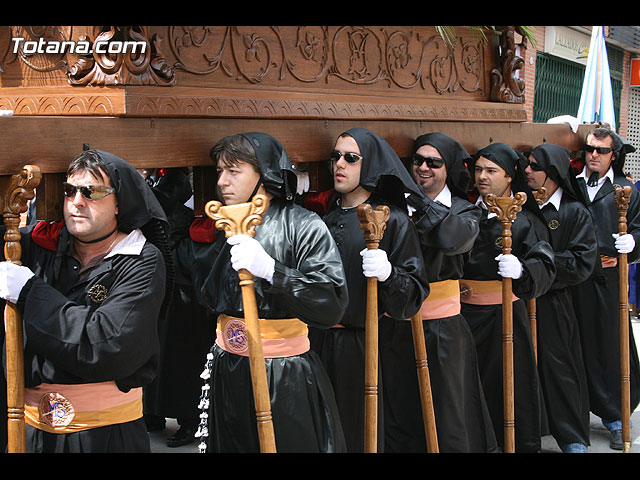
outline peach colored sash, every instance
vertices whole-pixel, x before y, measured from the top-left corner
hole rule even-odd
[[[259,319],[263,348],[264,358],[279,358],[300,355],[308,351],[310,346],[308,336],[308,326],[297,318],[287,319]],[[248,356],[248,348],[246,327],[244,319],[221,314],[218,318],[216,333],[216,344],[225,351],[239,355]]]
[[[25,388],[25,422],[33,427],[53,433],[73,433],[79,431],[136,420],[142,417],[142,387],[135,388],[126,393],[119,390],[115,382],[103,382],[84,384],[42,384],[35,387]]]
[[[444,318],[459,314],[461,306],[460,301],[460,286],[458,280],[443,280],[445,281],[434,282],[430,283],[430,291],[429,295],[422,304],[421,309],[422,320],[428,320]]]
[[[502,282],[498,280],[486,281],[481,281],[462,279],[460,282],[460,298],[462,303],[481,305],[493,305],[502,304]],[[512,301],[518,300],[518,297],[512,293]]]
[[[615,267],[617,266],[618,258],[604,255],[600,255],[601,262],[602,264],[602,268],[610,268]]]

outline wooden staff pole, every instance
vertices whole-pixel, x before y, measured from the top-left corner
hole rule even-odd
[[[4,309],[7,379],[7,403],[8,453],[26,453],[26,435],[24,413],[24,360],[22,319],[19,311],[13,303],[7,301]],[[22,251],[20,242],[21,236],[19,231],[20,215],[28,210],[27,202],[35,197],[35,190],[40,182],[41,176],[40,170],[38,166],[26,165],[20,173],[10,177],[9,183],[2,197],[2,210],[4,222],[6,229],[4,237],[4,256],[6,261],[20,265]]]
[[[629,453],[631,444],[630,427],[630,357],[629,343],[630,339],[629,328],[628,291],[629,286],[628,273],[628,261],[626,253],[619,253],[618,265],[619,271],[619,313],[620,333],[621,403],[622,431],[623,453]],[[631,186],[622,187],[615,185],[614,192],[618,211],[619,231],[620,236],[627,234],[627,212],[631,194]]]
[[[421,311],[418,311],[411,319],[418,378],[421,397],[421,402],[427,449],[429,453],[439,453],[439,449],[434,409],[428,364],[426,347],[422,316]]]
[[[532,341],[536,363],[537,363],[538,354],[537,343],[537,303],[535,298],[527,300],[527,308],[531,333]],[[546,188],[542,187],[537,190],[532,192],[535,199],[538,205],[542,204],[546,195]]]
[[[254,284],[253,275],[245,269],[241,269],[238,273],[242,292],[243,304],[247,334],[250,368],[261,453],[276,453],[275,437],[272,420],[271,407],[262,342]],[[263,222],[261,214],[268,209],[269,201],[265,195],[254,195],[252,202],[226,206],[216,201],[210,201],[205,206],[205,213],[215,221],[216,228],[224,230],[227,238],[237,234],[243,234],[255,236],[255,227]]]
[[[378,420],[377,416],[378,404],[378,301],[377,278],[370,276],[367,280],[367,296],[365,334],[365,442],[364,449],[365,453],[377,453],[377,436]],[[389,206],[378,206],[375,210],[368,204],[360,204],[357,208],[357,214],[360,221],[360,226],[363,231],[366,244],[368,249],[377,249],[383,235],[390,212]]]
[[[512,278],[504,277],[502,281],[502,309],[503,331],[503,370],[504,448],[505,453],[515,453],[515,418],[514,395],[513,335]],[[526,194],[519,192],[512,197],[497,197],[490,194],[485,197],[485,201],[490,211],[496,214],[503,226],[502,239],[502,251],[504,255],[510,254],[512,242],[511,233],[511,224],[515,219],[517,214],[526,200]]]

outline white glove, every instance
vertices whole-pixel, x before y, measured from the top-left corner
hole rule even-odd
[[[297,184],[296,193],[300,195],[308,191],[310,186],[309,173],[306,171],[301,171],[296,168],[295,172],[297,179]]]
[[[379,281],[383,282],[389,278],[392,270],[392,265],[388,260],[386,252],[380,249],[363,249],[360,253],[363,258],[363,262],[362,266],[364,275],[367,277],[377,277]]]
[[[498,261],[498,273],[503,277],[517,279],[521,277],[523,272],[523,268],[521,263],[518,258],[511,254],[506,255],[500,254],[494,259]]]
[[[245,269],[257,277],[265,279],[272,283],[272,279],[275,267],[275,260],[267,254],[259,242],[252,237],[244,234],[238,234],[227,239],[227,241],[232,247],[230,250],[232,267],[237,271]]]
[[[625,234],[621,236],[618,234],[612,234],[612,236],[615,240],[615,247],[619,253],[628,253],[632,252],[635,246],[635,241],[633,235],[629,234]]]
[[[17,303],[20,292],[29,279],[34,276],[34,273],[27,267],[11,263],[12,262],[0,262],[0,297],[12,303]]]

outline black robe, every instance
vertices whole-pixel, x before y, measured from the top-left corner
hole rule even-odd
[[[344,266],[349,292],[349,303],[344,313],[337,321],[342,326],[325,330],[310,330],[311,347],[319,354],[333,384],[349,453],[363,452],[364,446],[364,373],[367,282],[362,270],[362,257],[360,253],[366,246],[356,207],[344,209],[334,200],[323,218],[336,242]],[[428,292],[428,281],[421,256],[418,236],[415,227],[405,212],[395,205],[389,205],[391,213],[378,248],[385,251],[393,268],[390,276],[385,282],[378,282],[378,310],[380,318],[384,313],[396,318],[409,318],[418,311]],[[385,365],[379,362],[378,405],[378,452],[382,452],[384,447],[383,385],[381,373]],[[380,198],[372,195],[367,202],[374,209],[383,203]],[[381,344],[387,340],[379,336]]]
[[[255,291],[259,317],[267,319],[298,318],[310,326],[328,328],[340,319],[349,298],[341,263],[335,244],[321,219],[302,207],[279,198],[273,198],[267,211],[262,215],[263,223],[256,227],[256,238],[268,254],[276,260],[272,284],[262,279],[255,279]],[[315,352],[310,350],[303,354],[281,358],[265,358],[277,452],[345,452],[345,444],[331,384]],[[207,382],[210,386],[208,442],[211,452],[260,452],[248,357],[226,352],[215,343],[211,350],[210,378]],[[238,276],[230,262],[229,246],[222,234],[210,247],[212,255],[207,259],[201,254],[197,257],[205,262],[195,267],[203,273],[208,262],[212,267],[202,286],[202,298],[212,312],[243,318],[244,314]]]
[[[618,267],[602,268],[601,263],[597,262],[592,275],[585,281],[573,287],[574,307],[580,326],[581,344],[589,385],[590,410],[606,422],[621,420],[620,351],[619,287]],[[612,233],[618,233],[618,216],[613,186],[608,177],[592,201],[589,200],[584,179],[577,179],[584,203],[591,214],[595,228],[599,254],[617,258],[618,255]],[[640,256],[640,193],[625,177],[615,174],[614,184],[633,187],[627,214],[627,232],[635,237],[635,249],[627,255],[629,263],[637,263]],[[630,325],[629,330],[630,365],[631,413],[637,407],[640,400],[640,366],[632,329]]]
[[[514,398],[515,402],[515,438],[516,452],[536,452],[540,450],[540,441],[544,423],[543,408],[533,347],[525,300],[538,297],[549,289],[555,276],[554,258],[552,248],[545,238],[545,228],[537,215],[524,208],[517,216],[511,227],[513,253],[523,263],[523,275],[518,279],[511,280],[513,292],[519,299],[513,303]],[[474,334],[484,393],[491,415],[498,444],[504,446],[503,376],[502,347],[503,343],[502,314],[502,305],[474,305],[462,303],[462,314]],[[501,222],[495,217],[487,219],[487,211],[483,209],[479,234],[472,249],[469,260],[464,269],[464,279],[475,280],[502,280],[495,257],[502,253],[501,241],[502,235]]]
[[[474,340],[468,325],[461,314],[448,317],[423,321],[439,449],[440,453],[483,453],[497,450],[497,444],[481,384]],[[385,412],[385,452],[427,452],[422,413],[411,322],[403,319],[395,319],[385,316],[381,322],[381,351]],[[480,208],[453,195],[451,209],[437,202],[429,202],[427,212],[415,220],[420,239],[427,276],[431,282],[461,279],[466,259],[479,231]]]
[[[202,381],[200,377],[203,361],[215,338],[215,318],[207,309],[197,302],[194,285],[202,285],[193,278],[190,265],[193,261],[191,241],[189,229],[194,219],[193,211],[183,204],[191,197],[191,189],[187,175],[179,169],[169,169],[152,188],[167,216],[171,231],[170,241],[171,253],[175,270],[175,283],[167,313],[159,324],[160,352],[158,374],[154,382],[145,388],[145,416],[152,415],[177,419],[180,426],[195,428],[199,422],[198,400],[200,396]]]
[[[552,203],[545,205],[541,210],[549,226],[550,238],[554,251],[556,275],[553,285],[548,292],[536,299],[538,367],[550,432],[561,446],[576,442],[589,446],[589,401],[586,375],[582,357],[578,321],[574,311],[570,287],[586,280],[592,272],[597,256],[593,226],[590,215],[583,205],[564,192],[561,200],[559,212]]]
[[[162,253],[152,244],[147,241],[139,255],[117,255],[103,260],[80,278],[80,263],[71,255],[72,241],[65,228],[61,230],[57,249],[44,248],[33,242],[31,236],[34,226],[21,229],[22,263],[36,274],[22,289],[17,305],[21,312],[24,325],[24,349],[25,387],[34,387],[43,383],[56,384],[77,384],[114,381],[122,392],[146,385],[152,381],[157,369],[159,346],[157,320],[165,290],[165,265]],[[67,434],[50,434],[27,426],[27,451],[94,452],[150,452],[150,445],[144,422],[140,420]],[[108,294],[105,300],[98,304],[92,301],[89,291],[94,284],[108,285]]]

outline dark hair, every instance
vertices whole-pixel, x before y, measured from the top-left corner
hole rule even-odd
[[[239,162],[245,162],[251,164],[256,172],[260,173],[259,162],[252,144],[242,134],[235,134],[223,138],[217,142],[210,152],[210,158],[216,165],[220,160],[227,165],[235,165]]]
[[[82,173],[87,172],[97,180],[102,182],[105,175],[111,183],[111,179],[101,157],[94,151],[90,150],[86,150],[71,162],[67,170],[66,175],[68,177],[77,173]]]
[[[613,134],[611,130],[603,127],[597,127],[592,131],[588,133],[598,140],[602,140],[608,137],[611,138],[612,143],[611,143],[614,153],[614,157],[616,155],[622,144],[622,143],[617,135]]]

